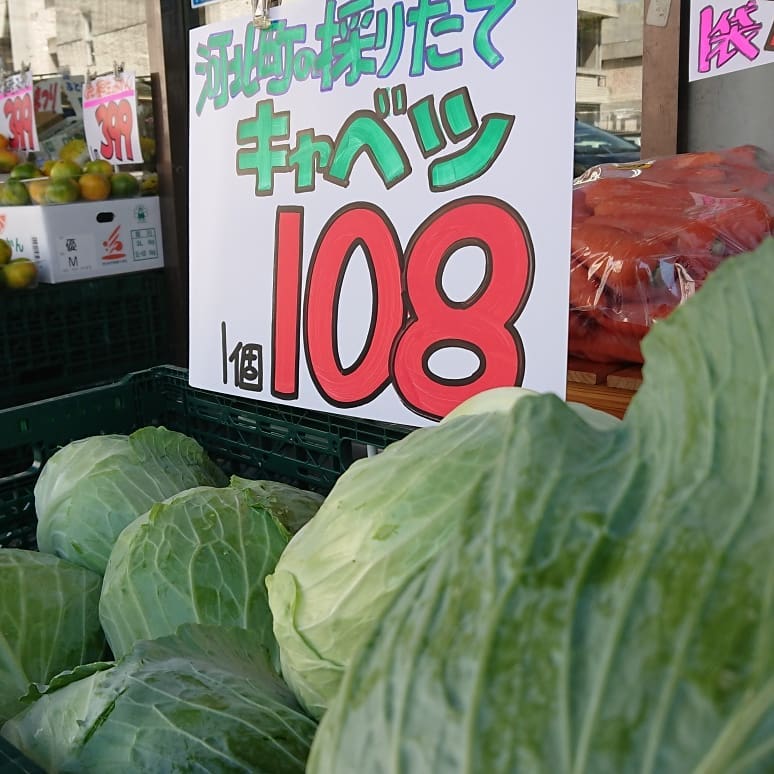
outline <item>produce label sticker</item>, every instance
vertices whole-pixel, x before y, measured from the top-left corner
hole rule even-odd
[[[689,80],[692,81],[774,63],[774,0],[717,0],[710,2],[703,0],[691,0],[690,23]]]
[[[115,165],[141,164],[143,159],[140,143],[140,136],[137,115],[137,107],[135,81],[135,73],[127,71],[116,76],[112,75],[102,76],[88,81],[83,88],[83,119],[87,145],[91,160],[103,159]]]
[[[56,241],[56,251],[59,264],[63,272],[87,272],[93,270],[96,264],[96,246],[94,234],[72,234],[64,236],[57,236]]]
[[[17,151],[37,151],[39,146],[34,107],[34,90],[31,71],[24,72],[11,75],[5,78],[0,96],[0,132],[9,138],[11,148]]]
[[[61,114],[63,113],[61,94],[62,83],[60,78],[49,78],[37,82],[34,86],[34,105],[35,113],[46,112]]]
[[[159,247],[158,236],[155,228],[151,228],[135,229],[131,231],[133,257],[134,261],[155,260],[159,258]]]
[[[272,10],[270,29],[257,30],[249,17],[192,29],[190,52],[190,380],[195,387],[316,410],[413,425],[435,422],[470,396],[489,388],[516,385],[565,395],[566,371],[577,8],[570,3],[548,4],[543,0],[313,0],[291,0]]]

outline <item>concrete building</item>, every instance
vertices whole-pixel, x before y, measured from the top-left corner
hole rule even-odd
[[[31,66],[33,73],[49,74],[57,71],[56,65],[49,49],[49,40],[55,36],[55,11],[46,0],[8,0],[3,4],[7,6],[10,60],[3,63],[7,71],[20,70],[23,63]]]
[[[10,28],[10,20],[7,0],[0,0],[0,65],[7,68],[12,60]]]
[[[616,0],[578,0],[577,70],[576,75],[576,116],[589,123],[598,124],[609,100],[609,93],[602,58],[602,28],[605,21],[616,18],[618,11]]]
[[[639,134],[641,127],[642,99],[643,23],[643,0],[618,0],[618,13],[616,17],[604,20],[601,27],[601,60],[609,96],[599,124],[602,128],[619,133]]]
[[[20,70],[23,63],[29,64],[36,75],[54,73],[67,66],[72,74],[84,75],[88,69],[93,73],[102,74],[111,70],[114,62],[123,63],[127,70],[134,70],[138,76],[149,75],[149,64],[144,2],[125,3],[114,0],[0,0],[0,17],[6,21],[0,25],[0,54],[3,66],[8,71]]]
[[[642,36],[644,0],[578,0],[577,72],[576,77],[576,115],[580,119],[614,132],[636,134],[640,131],[642,100]]]

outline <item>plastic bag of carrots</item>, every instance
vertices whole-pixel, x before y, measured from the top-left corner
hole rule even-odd
[[[640,342],[651,326],[699,289],[710,272],[729,257],[754,249],[774,231],[774,158],[758,147],[748,145],[717,152],[681,154],[636,164],[604,165],[590,169],[574,183],[570,297],[569,354],[595,361],[641,363]]]

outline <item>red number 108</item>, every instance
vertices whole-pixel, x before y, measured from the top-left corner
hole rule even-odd
[[[469,197],[448,204],[429,217],[413,234],[404,252],[388,216],[374,205],[360,203],[343,208],[328,221],[314,247],[302,297],[303,208],[279,207],[276,218],[271,389],[274,396],[290,400],[298,396],[300,331],[303,324],[307,365],[318,390],[332,406],[353,407],[369,402],[392,383],[404,404],[417,414],[437,420],[472,395],[492,387],[521,384],[524,370],[523,346],[514,325],[531,292],[534,264],[532,244],[525,224],[515,209],[495,198]],[[351,256],[361,247],[372,282],[373,306],[367,340],[355,363],[343,368],[337,343],[338,309],[343,281]],[[441,285],[445,267],[453,254],[465,246],[476,246],[484,252],[486,267],[483,282],[464,302],[451,300]],[[437,351],[449,348],[467,349],[478,359],[478,368],[467,377],[452,379],[433,374],[428,361]]]

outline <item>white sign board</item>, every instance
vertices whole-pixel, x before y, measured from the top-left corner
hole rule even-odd
[[[2,94],[0,94],[0,132],[9,138],[11,149],[18,151],[36,151],[39,147],[34,107],[34,91],[31,71],[27,71],[9,76],[4,81]]]
[[[577,8],[565,2],[547,9],[546,0],[442,0],[429,4],[365,0],[361,2],[294,0],[272,10],[272,29],[258,32],[248,17],[201,27],[191,31],[190,98],[190,382],[197,387],[322,411],[415,425],[436,421],[469,396],[493,386],[518,385],[565,395]]]
[[[135,81],[135,73],[126,71],[119,74],[103,76],[88,81],[83,87],[83,119],[87,145],[91,159],[103,159],[115,165],[139,164],[143,161],[138,123]]]
[[[693,81],[764,65],[774,63],[774,0],[691,0],[690,23],[689,81]]]

